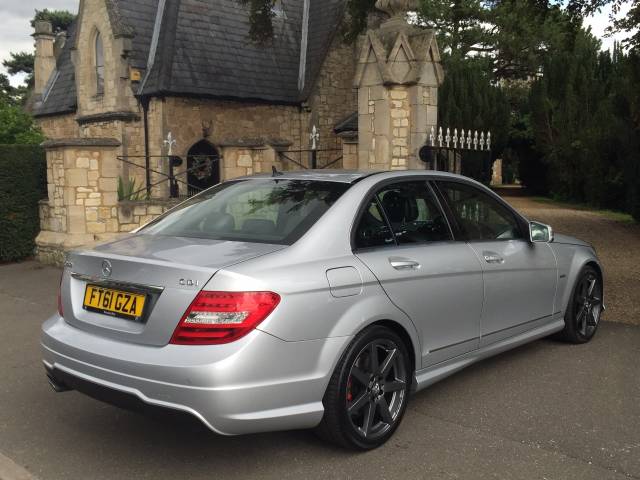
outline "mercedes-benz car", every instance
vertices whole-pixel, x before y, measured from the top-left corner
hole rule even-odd
[[[381,172],[333,171],[276,172],[225,182],[188,200],[132,234],[113,242],[68,254],[61,281],[58,312],[43,324],[42,340],[44,363],[51,385],[58,391],[75,389],[112,402],[180,410],[196,417],[214,432],[227,435],[291,429],[315,429],[322,437],[346,447],[369,450],[386,442],[400,424],[411,394],[481,359],[554,333],[573,343],[586,343],[595,335],[603,309],[603,269],[593,248],[581,240],[553,233],[551,227],[527,220],[488,188],[463,176],[429,171]]]

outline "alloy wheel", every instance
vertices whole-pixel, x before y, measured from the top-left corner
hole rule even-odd
[[[350,370],[347,383],[346,396],[346,410],[349,421],[359,435],[368,440],[374,440],[384,435],[396,422],[406,400],[407,371],[399,348],[393,341],[386,339],[380,339],[369,342],[359,353]]]
[[[574,308],[576,327],[577,330],[583,337],[588,338],[592,336],[598,325],[602,310],[602,289],[598,278],[594,273],[589,271],[582,278],[576,289],[576,294],[574,298],[575,303]]]

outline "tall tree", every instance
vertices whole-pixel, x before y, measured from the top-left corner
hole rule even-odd
[[[535,142],[534,147],[540,157],[533,162],[541,162],[548,174],[546,181],[551,194],[563,198],[588,203],[597,206],[629,211],[640,220],[640,124],[638,87],[640,78],[640,63],[636,54],[625,54],[618,45],[612,53],[600,51],[601,43],[589,33],[581,29],[572,45],[563,51],[552,51],[545,61],[542,74],[531,90],[532,128]]]
[[[567,41],[575,32],[577,26],[572,17],[557,6],[550,6],[545,3],[534,0],[492,0],[488,1],[468,0],[422,0],[418,15],[419,23],[436,30],[441,49],[454,57],[462,58],[469,55],[486,57],[491,60],[488,67],[492,69],[497,78],[516,78],[525,79],[536,74],[539,69],[545,54],[552,48]]]
[[[607,30],[609,34],[625,32],[628,36],[624,41],[624,45],[636,51],[640,51],[640,2],[637,0],[632,0],[629,11],[622,17],[618,16],[622,8],[626,2],[622,0],[614,0],[613,5],[611,19],[610,17],[611,24]]]

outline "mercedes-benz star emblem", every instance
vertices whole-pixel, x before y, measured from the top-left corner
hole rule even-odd
[[[110,277],[112,273],[112,267],[111,263],[107,260],[103,260],[102,265],[102,275],[105,277]]]

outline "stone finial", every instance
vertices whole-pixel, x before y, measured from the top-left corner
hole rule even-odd
[[[406,13],[412,10],[416,10],[419,8],[419,4],[418,0],[377,0],[375,7],[379,10],[383,11],[392,17],[396,17],[406,15]]]

